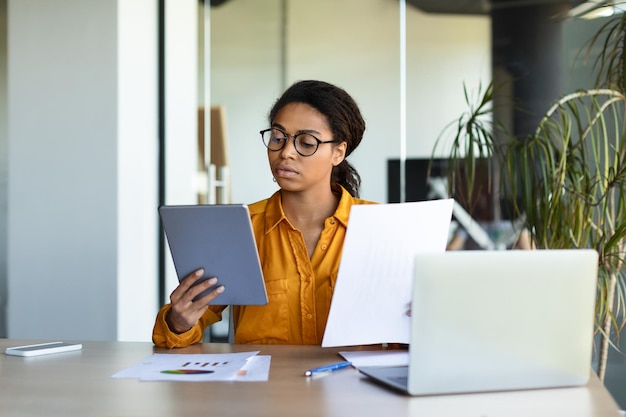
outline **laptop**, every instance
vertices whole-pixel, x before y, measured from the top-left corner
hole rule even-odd
[[[181,205],[159,206],[159,213],[179,281],[201,267],[205,273],[197,282],[214,277],[218,278],[218,285],[225,285],[225,291],[212,300],[209,304],[224,305],[265,305],[268,301],[263,275],[250,218],[248,207],[242,204],[221,204],[217,205]],[[213,290],[213,287],[200,294],[196,299]]]
[[[358,370],[376,381],[411,395],[430,395],[580,386],[587,383],[591,370],[598,255],[593,249],[559,250],[459,251],[440,254],[422,254],[416,255],[411,317],[411,338],[408,367],[363,367]]]

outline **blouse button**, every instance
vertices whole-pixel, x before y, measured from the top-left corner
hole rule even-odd
[[[327,244],[322,244],[321,247],[321,249],[325,251],[327,248]]]
[[[330,222],[331,225],[334,225],[335,224],[335,220],[333,219],[331,219]]]
[[[313,317],[311,313],[310,313],[306,315],[306,318],[310,320],[311,318],[312,320],[312,316]]]

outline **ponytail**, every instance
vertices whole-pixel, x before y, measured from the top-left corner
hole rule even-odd
[[[339,184],[349,192],[351,196],[358,198],[361,181],[360,176],[356,170],[345,158],[341,163],[333,168],[331,176],[331,183]]]

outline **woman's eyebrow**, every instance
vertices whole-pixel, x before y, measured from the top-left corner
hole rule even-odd
[[[296,132],[296,134],[307,133],[311,134],[315,134],[319,135],[322,133],[318,131],[313,129],[301,129]],[[281,125],[277,123],[273,123],[271,127],[273,128],[277,128],[281,130],[286,132],[286,129]]]

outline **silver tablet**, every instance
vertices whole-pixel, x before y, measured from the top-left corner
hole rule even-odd
[[[159,206],[159,213],[179,281],[201,267],[205,273],[197,282],[213,277],[218,277],[218,285],[224,285],[226,290],[209,303],[217,305],[266,305],[268,300],[258,253],[247,206],[242,204],[221,204],[211,205]],[[200,295],[212,290],[211,288]]]

